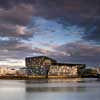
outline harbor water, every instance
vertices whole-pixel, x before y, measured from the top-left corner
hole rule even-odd
[[[48,79],[50,80],[0,80],[0,100],[100,100],[100,80],[98,79],[50,79],[52,80]]]

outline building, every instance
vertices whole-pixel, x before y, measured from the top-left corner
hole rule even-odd
[[[17,76],[26,76],[27,74],[27,68],[23,67],[24,68],[19,68],[16,73]]]
[[[33,67],[31,68],[21,68],[19,72],[20,76],[21,74],[26,75],[35,75],[33,76],[41,75],[46,76],[47,75],[47,71],[46,67]]]
[[[81,70],[82,70],[86,67],[85,66],[84,64],[70,64],[56,63],[58,64],[51,65],[48,73],[49,76],[60,76],[73,77],[79,77],[77,76],[82,75],[80,74]]]
[[[84,71],[85,67],[85,64],[69,64],[61,63],[57,63],[57,61],[51,58],[44,56],[38,56],[36,57],[29,57],[25,59],[26,63],[27,70],[28,76],[29,74],[34,75],[44,75],[49,76],[47,75],[52,76],[62,76],[75,77],[80,76],[83,69]]]
[[[6,67],[0,67],[0,76],[11,75],[16,75],[16,69],[14,69]]]
[[[100,67],[98,67],[96,68],[97,74],[100,74]]]
[[[54,60],[51,58],[44,56],[38,56],[34,57],[29,57],[25,59],[26,65],[29,69],[30,68],[37,66],[48,66],[53,64],[56,63],[56,60]]]
[[[8,68],[7,73],[7,75],[16,75],[16,69],[10,68]]]
[[[5,67],[0,67],[0,76],[6,75],[8,71],[9,70]]]
[[[97,70],[96,68],[86,68],[86,70],[85,68],[83,72],[82,70],[82,77],[97,77],[97,73],[98,75]]]

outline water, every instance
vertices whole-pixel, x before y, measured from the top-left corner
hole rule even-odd
[[[19,80],[0,80],[0,100],[100,100],[100,80],[94,79],[81,79],[83,80],[77,79],[70,79],[66,80],[35,80],[31,81]]]

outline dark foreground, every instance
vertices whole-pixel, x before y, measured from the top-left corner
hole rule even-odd
[[[37,80],[0,80],[0,100],[100,100],[100,80],[95,78],[96,79],[86,79],[75,78],[71,79],[52,79],[46,80],[48,79],[41,80],[43,79]]]

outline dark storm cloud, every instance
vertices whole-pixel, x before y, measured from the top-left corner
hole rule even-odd
[[[34,3],[36,1],[34,0],[0,0],[0,6],[6,9],[12,8],[12,7],[16,5],[23,4],[23,3],[26,4]]]
[[[24,43],[14,39],[9,39],[11,40],[1,40],[0,43],[0,53],[1,57],[0,55],[0,61],[6,59],[10,58],[9,59],[11,58],[14,59],[21,59],[28,55],[33,53],[32,46],[28,44]]]
[[[85,34],[86,33],[88,33],[83,36],[84,37],[82,38],[87,40],[87,38],[91,40],[93,35],[88,32],[88,27],[89,25],[90,29],[94,27],[94,21],[97,20],[97,21],[100,20],[100,4],[100,0],[0,0],[0,8],[1,6],[0,13],[0,23],[11,24],[26,26],[31,19],[32,16],[38,16],[47,18],[56,20],[60,23],[62,23],[66,28],[66,23],[68,23],[78,25],[84,27],[86,30]],[[94,30],[93,34],[96,33]],[[99,34],[99,30],[97,29],[98,32]],[[90,25],[92,24],[93,26]],[[94,40],[96,40],[95,38]]]
[[[98,0],[93,1],[95,0],[12,0],[8,1],[6,0],[2,0],[0,1],[1,6],[5,8],[9,6],[9,7],[13,7],[18,5],[21,4],[29,4],[36,8],[37,10],[37,15],[44,16],[49,18],[62,17],[62,16],[67,18],[67,17],[72,19],[73,16],[70,15],[74,15],[74,20],[77,17],[91,17],[97,15],[95,14],[99,14],[98,13],[100,9],[99,10],[100,6],[99,8],[100,1]],[[79,18],[78,20],[80,20]]]
[[[32,48],[32,44],[28,43],[20,42],[19,40],[12,38],[11,38],[7,40],[0,40],[0,61],[2,61],[8,59],[22,59],[26,57],[27,56],[32,56],[34,54],[44,54],[42,55],[47,54],[48,54],[49,51],[44,50],[40,48]]]
[[[77,56],[75,57],[82,56],[93,56],[97,55],[100,56],[100,47],[99,46],[91,45],[83,43],[79,43],[78,42],[74,43],[71,43],[65,44],[57,48],[60,48],[56,50],[58,50],[63,51],[70,54],[70,56]]]
[[[58,61],[64,62],[75,63],[84,63],[88,65],[93,65],[91,64],[95,65],[99,64],[100,54],[100,47],[99,46],[91,45],[83,43],[79,43],[78,42],[74,43],[70,43],[59,46],[55,48],[57,52],[57,55],[54,57],[59,60]],[[63,52],[63,54],[59,56],[59,54],[58,56],[59,52]]]
[[[98,43],[96,44],[100,43],[100,20],[96,20],[96,22],[89,25],[89,23],[85,29],[85,34],[84,32],[83,39],[85,39],[87,41],[95,43]]]
[[[19,38],[26,39],[27,39],[33,36],[32,32],[31,32],[26,28],[28,27],[18,25],[6,24],[0,24],[0,36],[3,37],[10,37],[8,38],[12,37],[17,38],[21,39]]]
[[[9,39],[11,40],[1,40],[0,43],[0,50],[14,51],[26,50],[30,48],[31,49],[30,45],[24,43],[14,39]]]
[[[17,25],[15,24],[20,25],[27,25],[29,22],[32,16],[32,12],[34,12],[34,7],[33,9],[31,5],[19,4],[21,5],[18,5],[12,8],[7,10],[2,8],[0,10],[0,22],[3,23],[7,23],[14,24]]]
[[[23,4],[19,4],[21,5],[18,5],[12,8],[7,9],[1,8],[0,9],[0,36],[3,37],[13,37],[18,38],[27,39],[33,36],[32,32],[29,32],[28,28],[27,30],[27,25],[29,22],[32,16],[32,12],[34,12],[34,10],[31,5],[27,5],[27,6]]]
[[[0,61],[5,60],[9,58],[9,59],[12,58],[16,58],[16,53],[14,49],[17,44],[18,44],[20,43],[16,40],[10,40],[12,39],[8,40],[0,40],[0,53],[1,57],[0,55]],[[12,49],[12,47],[13,47],[13,48]]]

